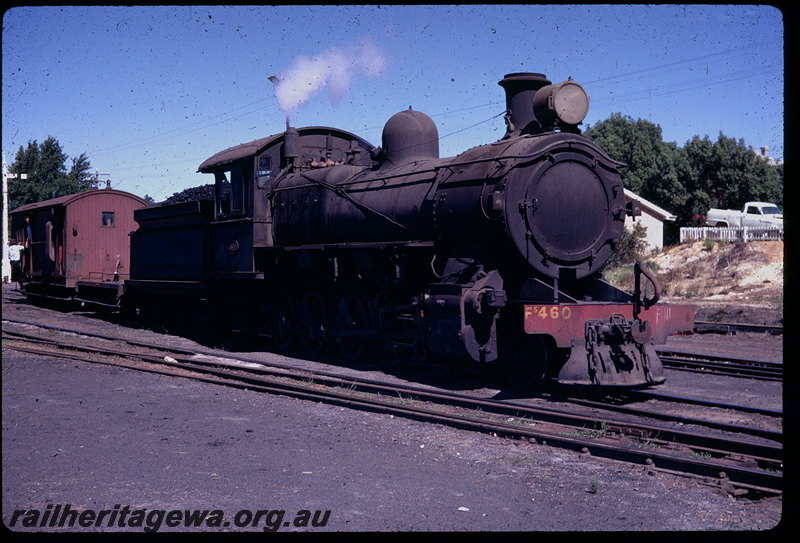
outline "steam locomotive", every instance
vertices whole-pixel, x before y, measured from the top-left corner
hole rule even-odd
[[[637,211],[624,200],[621,166],[577,129],[588,111],[589,99],[583,87],[570,79],[556,84],[537,73],[512,73],[498,83],[506,91],[506,133],[499,141],[473,148],[453,157],[439,158],[438,131],[430,117],[410,108],[391,117],[383,129],[381,148],[341,129],[320,126],[293,128],[287,123],[285,132],[230,148],[207,159],[197,170],[215,176],[215,200],[143,207],[133,212],[139,227],[131,236],[130,277],[123,286],[122,309],[168,321],[253,332],[279,351],[299,347],[312,354],[333,347],[348,360],[368,354],[387,368],[410,359],[462,365],[498,365],[516,388],[536,387],[550,379],[566,385],[643,386],[664,382],[663,367],[653,347],[674,332],[693,329],[692,307],[657,304],[661,288],[643,264],[637,263],[634,293],[623,292],[603,280],[600,270],[612,255],[623,231],[625,216]]]

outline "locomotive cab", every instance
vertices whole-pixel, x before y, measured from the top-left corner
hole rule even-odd
[[[372,164],[369,156],[373,146],[366,141],[342,130],[325,127],[308,127],[296,129],[287,126],[285,132],[230,148],[212,156],[199,166],[198,172],[213,174],[215,182],[214,218],[211,224],[213,244],[215,248],[211,276],[218,278],[264,278],[264,260],[269,258],[268,250],[275,247],[271,196],[279,187],[284,176],[290,173],[345,164],[368,166]]]

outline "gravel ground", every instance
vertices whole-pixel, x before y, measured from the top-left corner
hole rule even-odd
[[[68,503],[75,509],[99,510],[128,505],[133,509],[220,509],[229,521],[238,510],[285,510],[287,521],[299,510],[331,511],[325,527],[305,527],[305,531],[758,531],[781,529],[783,498],[752,500],[734,497],[698,480],[549,447],[395,417],[101,366],[43,358],[4,350],[2,362],[2,441],[3,521],[8,528],[15,511],[43,511]],[[191,345],[187,339],[118,327],[105,321],[33,308],[4,292],[3,315],[19,319],[36,318],[54,326],[89,325],[101,330],[144,339],[157,336],[164,344]],[[12,530],[34,530],[22,526],[21,514]],[[121,530],[103,525],[79,530]],[[205,531],[235,530],[232,525]],[[281,525],[281,530],[304,529]]]

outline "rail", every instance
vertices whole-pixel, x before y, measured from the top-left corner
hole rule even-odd
[[[729,335],[739,332],[745,332],[762,333],[772,335],[783,335],[783,325],[767,325],[740,323],[718,322],[694,321],[694,333],[715,333]]]
[[[465,396],[454,392],[431,390],[347,377],[277,365],[254,364],[245,358],[219,358],[185,350],[173,351],[135,341],[120,340],[138,348],[130,350],[118,345],[98,346],[96,339],[63,342],[56,337],[46,337],[3,329],[4,348],[40,355],[55,356],[198,380],[209,383],[324,402],[359,409],[389,413],[410,418],[575,450],[591,455],[647,465],[648,469],[699,476],[734,495],[773,495],[781,493],[783,456],[782,433],[773,434],[771,439],[747,437],[737,430],[733,435],[702,430],[685,430],[682,424],[668,426],[643,420],[625,421],[600,415]]]
[[[733,242],[738,241],[748,242],[749,241],[784,241],[784,229],[773,227],[682,227],[680,230],[680,243],[697,240],[729,241]]]

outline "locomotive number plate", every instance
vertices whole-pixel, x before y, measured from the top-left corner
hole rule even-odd
[[[525,307],[524,318],[526,322],[530,319],[536,320],[539,319],[562,319],[566,320],[572,318],[572,308],[568,306],[552,305],[526,305]]]

